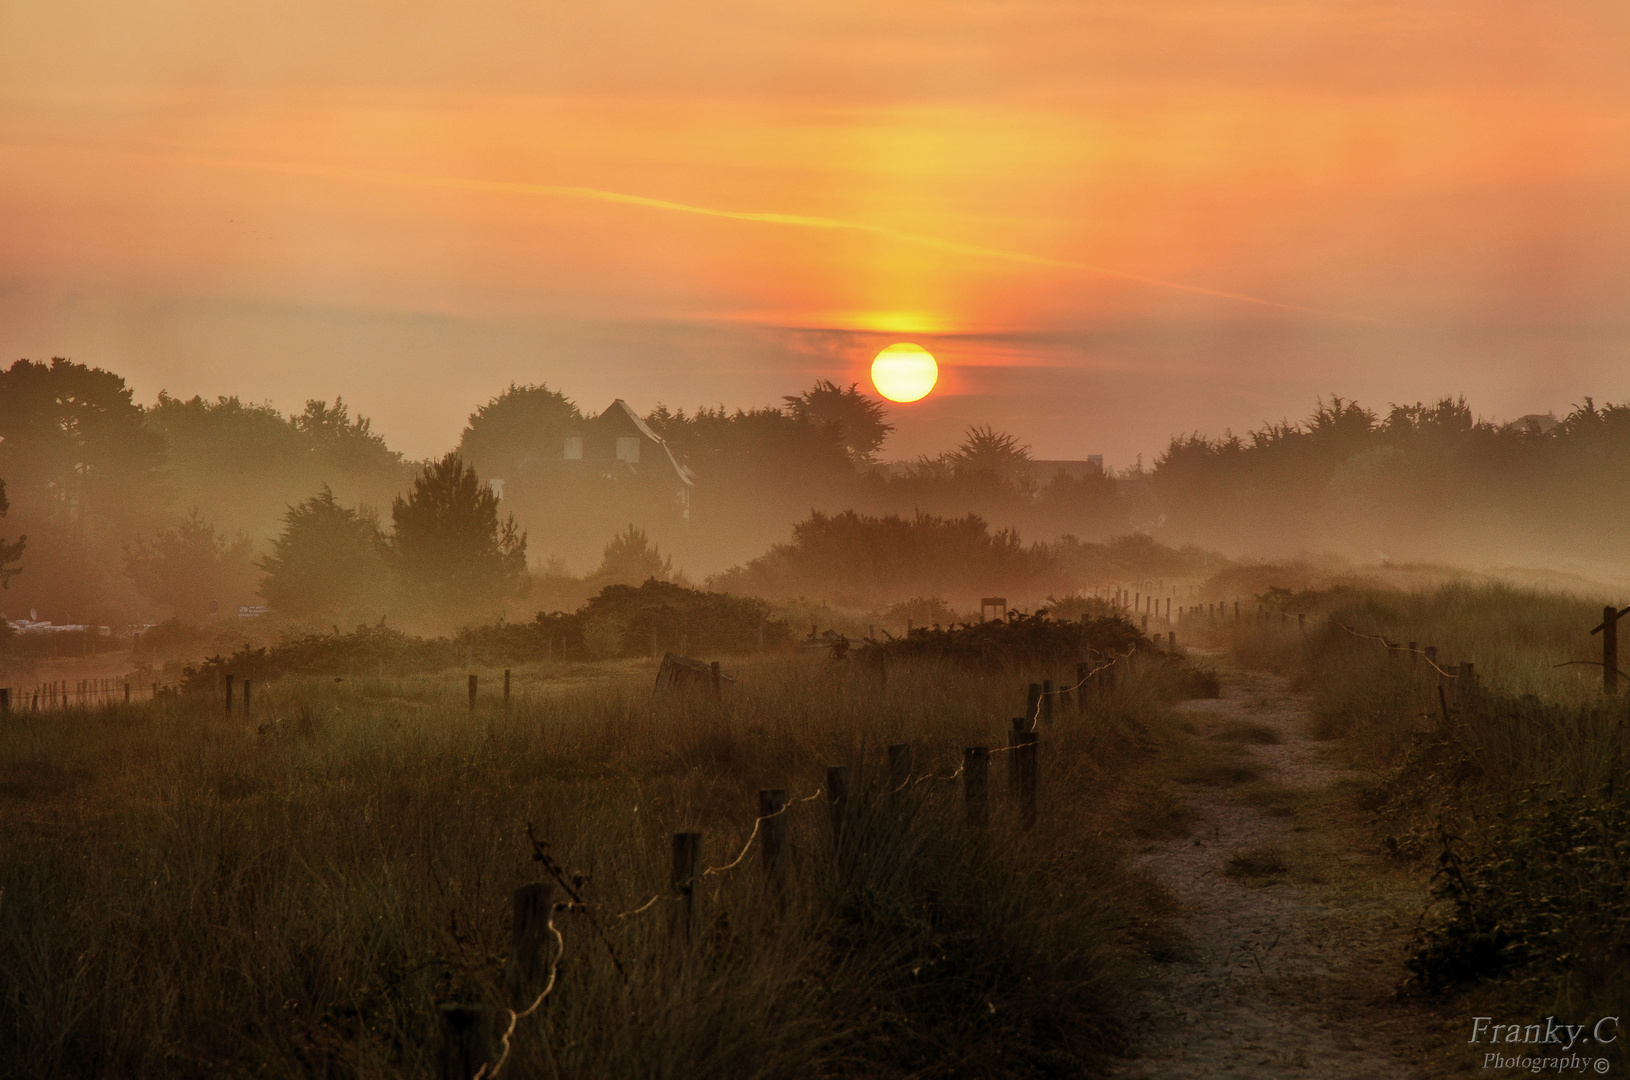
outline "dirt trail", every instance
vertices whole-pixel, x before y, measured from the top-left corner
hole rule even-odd
[[[1126,1063],[1113,1075],[1126,1078],[1248,1077],[1395,1078],[1420,1075],[1428,1018],[1393,999],[1405,951],[1424,894],[1420,885],[1365,848],[1350,798],[1352,776],[1334,763],[1330,745],[1309,737],[1306,701],[1288,693],[1284,679],[1225,670],[1223,697],[1182,705],[1202,738],[1216,742],[1253,736],[1263,742],[1240,741],[1240,765],[1260,767],[1261,779],[1241,786],[1188,789],[1195,819],[1189,836],[1156,845],[1142,856],[1145,865],[1178,897],[1192,944],[1189,956],[1160,968],[1142,1020],[1143,1055]],[[1243,875],[1227,866],[1239,854],[1262,872]]]

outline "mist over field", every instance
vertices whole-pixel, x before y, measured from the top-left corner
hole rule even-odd
[[[1149,578],[1207,578],[1227,564],[1297,560],[1356,568],[1408,564],[1553,577],[1554,584],[1622,581],[1629,572],[1616,531],[1630,493],[1630,406],[1584,401],[1566,415],[1487,420],[1462,398],[1376,410],[1338,396],[1311,403],[1307,417],[1239,432],[1176,434],[1155,460],[1107,472],[1099,461],[1036,461],[1022,432],[970,425],[960,444],[904,463],[886,460],[891,413],[885,402],[829,381],[750,409],[659,407],[642,417],[620,401],[589,407],[546,385],[516,386],[472,408],[459,442],[428,462],[410,461],[387,445],[355,402],[311,400],[297,416],[233,398],[170,397],[140,404],[118,374],[74,361],[22,361],[0,373],[0,478],[7,484],[6,536],[28,538],[1,599],[9,619],[125,628],[172,619],[195,624],[237,620],[240,605],[262,626],[307,627],[378,622],[439,632],[476,622],[575,608],[606,585],[665,580],[777,602],[804,600],[875,614],[912,599],[937,599],[964,613],[992,593],[1025,607]]]
[[[601,0],[595,4],[27,0],[0,5],[0,1080],[1351,1080],[1623,1074],[1630,1056],[1630,668],[1620,647],[1630,588],[1630,7],[1618,2],[1114,0]]]

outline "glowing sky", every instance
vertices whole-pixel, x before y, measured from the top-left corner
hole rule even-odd
[[[588,407],[768,403],[823,376],[866,384],[870,358],[891,340],[919,341],[942,362],[941,385],[923,402],[894,408],[889,458],[945,448],[971,422],[1019,431],[1045,457],[1153,455],[1172,431],[1235,429],[1308,412],[1315,395],[1335,391],[1375,405],[1465,391],[1478,411],[1503,417],[1630,395],[1630,9],[1621,3],[1008,2],[544,3],[528,0],[421,3],[28,0],[0,5],[0,357],[67,355],[125,373],[141,396],[235,393],[296,410],[306,398],[342,394],[397,446],[418,457],[450,446],[469,411],[512,381],[547,381]]]

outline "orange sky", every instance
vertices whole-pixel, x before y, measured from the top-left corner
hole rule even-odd
[[[0,9],[0,357],[65,355],[126,373],[141,395],[236,393],[296,410],[307,397],[345,396],[400,448],[424,456],[450,446],[469,411],[512,381],[548,381],[589,407],[769,403],[822,377],[864,380],[871,353],[891,340],[917,340],[941,357],[945,382],[928,400],[891,410],[899,428],[888,457],[944,449],[969,422],[1017,430],[1045,457],[1154,455],[1173,431],[1235,429],[1308,412],[1315,395],[1335,391],[1373,405],[1465,391],[1478,411],[1503,417],[1630,395],[1630,15],[1623,3],[998,2],[561,5],[518,0],[464,3],[32,2]]]

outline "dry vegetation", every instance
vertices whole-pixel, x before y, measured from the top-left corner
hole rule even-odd
[[[1361,802],[1371,817],[1375,844],[1432,877],[1437,904],[1423,918],[1408,973],[1416,990],[1484,1003],[1499,999],[1517,1015],[1615,1015],[1630,998],[1630,799],[1622,779],[1630,756],[1630,720],[1625,696],[1603,697],[1601,667],[1556,665],[1601,657],[1600,639],[1588,632],[1601,618],[1602,606],[1575,597],[1496,584],[1460,582],[1412,592],[1353,587],[1299,592],[1291,606],[1315,616],[1305,637],[1281,622],[1229,621],[1206,627],[1211,638],[1246,663],[1289,671],[1313,698],[1314,725],[1373,778]],[[1439,676],[1424,660],[1349,633],[1344,626],[1401,644],[1435,645],[1446,669],[1463,660],[1474,663],[1481,687],[1471,695],[1439,694]],[[1273,861],[1259,851],[1229,869],[1235,874],[1260,875]]]
[[[147,706],[15,715],[0,753],[0,1019],[7,1076],[421,1076],[431,1072],[438,1002],[498,1000],[511,890],[541,877],[525,833],[530,823],[581,887],[611,946],[596,942],[584,912],[561,915],[566,944],[560,983],[540,1013],[521,1022],[506,1075],[564,1077],[1076,1076],[1090,1074],[1129,1041],[1125,1007],[1143,962],[1174,947],[1161,891],[1122,861],[1135,829],[1182,832],[1183,808],[1169,777],[1193,752],[1168,710],[1174,694],[1153,666],[1131,674],[1082,721],[1071,707],[1042,738],[1042,816],[1033,833],[1020,832],[1005,794],[1002,757],[992,761],[993,820],[984,832],[964,826],[961,784],[927,778],[891,801],[879,784],[887,744],[911,743],[918,775],[950,776],[967,745],[1002,746],[1029,679],[1066,671],[974,676],[934,662],[894,664],[882,693],[872,669],[812,657],[743,663],[725,701],[652,699],[648,661],[532,665],[517,673],[515,711],[507,720],[489,690],[472,715],[461,678],[285,679],[257,687],[255,720],[227,717],[208,690]],[[752,831],[758,788],[812,795],[833,763],[857,770],[857,843],[843,860],[833,858],[822,800],[795,805],[790,821],[791,862],[784,894],[766,887],[755,851],[736,869],[704,878],[699,942],[675,948],[664,898],[642,914],[619,917],[667,890],[670,834],[701,829],[705,866],[728,864]]]

